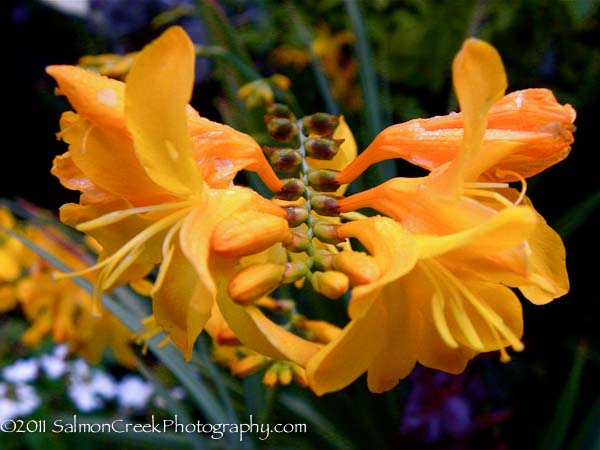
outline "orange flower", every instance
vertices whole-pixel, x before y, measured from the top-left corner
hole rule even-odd
[[[256,171],[268,187],[277,192],[282,186],[254,139],[223,125],[202,118],[188,105],[193,83],[195,47],[181,28],[172,27],[138,54],[125,84],[74,67],[53,65],[47,69],[77,111],[63,115],[59,136],[69,144],[69,152],[57,159],[53,171],[65,186],[82,191],[81,205],[70,204],[61,207],[61,220],[96,238],[103,249],[100,260],[95,266],[69,275],[73,276],[99,270],[96,285],[99,292],[148,273],[156,264],[161,265],[152,293],[154,319],[189,360],[195,341],[217,306],[229,326],[242,341],[251,341],[256,349],[271,357],[281,358],[281,353],[270,339],[289,337],[292,346],[298,338],[283,330],[269,338],[263,336],[262,328],[277,327],[258,310],[247,312],[245,308],[232,302],[226,292],[227,282],[237,270],[240,257],[258,252],[288,238],[289,232],[284,210],[249,189],[232,186],[233,177],[242,169]],[[260,232],[267,222],[272,233]]]

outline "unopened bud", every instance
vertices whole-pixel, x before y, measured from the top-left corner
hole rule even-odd
[[[296,118],[287,105],[279,103],[273,103],[267,107],[265,118],[266,123],[273,118],[283,118],[288,119],[294,122]]]
[[[292,149],[278,149],[271,153],[269,158],[272,165],[277,171],[286,172],[291,172],[295,170],[302,162],[302,157],[296,150]]]
[[[232,258],[258,253],[270,247],[276,243],[289,240],[290,235],[288,223],[285,219],[276,216],[255,211],[238,211],[220,222],[215,228],[211,237],[211,247],[214,252],[222,256]]]
[[[237,346],[241,345],[240,339],[236,336],[232,330],[228,328],[223,328],[225,329],[220,330],[217,335],[216,340],[219,345],[230,346]]]
[[[297,385],[301,387],[307,387],[308,385],[308,381],[305,369],[296,364],[292,365],[293,378]]]
[[[318,270],[323,271],[332,270],[333,266],[332,267],[333,258],[334,254],[326,250],[322,249],[315,249],[313,257],[313,261],[314,267]]]
[[[262,368],[268,363],[268,359],[261,355],[256,354],[247,356],[233,363],[230,368],[231,372],[234,376],[243,377],[249,376],[256,372]]]
[[[296,200],[301,197],[304,193],[306,188],[304,184],[301,179],[295,178],[288,178],[283,180],[282,179],[283,185],[280,191],[277,195],[277,198],[288,201],[292,201]]]
[[[323,194],[319,194],[311,197],[311,206],[313,210],[318,214],[324,216],[338,216],[339,214],[338,196]]]
[[[337,231],[340,225],[325,221],[317,221],[313,226],[313,232],[314,236],[322,242],[329,244],[336,245],[345,241],[339,235]]]
[[[342,331],[340,328],[325,321],[319,320],[307,320],[305,319],[298,324],[301,329],[309,332],[309,338],[315,341],[326,344],[337,338]]]
[[[292,379],[292,371],[289,364],[287,363],[281,363],[279,366],[279,383],[283,386],[289,385],[291,383]]]
[[[361,252],[347,250],[336,254],[333,258],[333,268],[348,275],[350,282],[352,286],[371,283],[379,279],[381,274],[380,269],[373,257]]]
[[[336,299],[342,296],[349,288],[349,278],[343,273],[335,271],[326,271],[324,272],[315,272],[310,280],[314,289],[329,299]]]
[[[317,191],[324,192],[334,192],[339,188],[340,184],[335,178],[338,172],[333,170],[323,169],[316,170],[311,170],[308,175],[308,179],[309,185]]]
[[[339,117],[337,116],[326,113],[317,113],[303,118],[303,133],[307,136],[311,134],[315,134],[328,137],[332,135],[339,122]]]
[[[286,214],[286,218],[290,227],[296,227],[300,225],[306,221],[308,217],[308,209],[304,206],[294,206],[285,208]]]
[[[295,253],[304,252],[308,248],[310,244],[310,240],[308,236],[307,231],[303,229],[296,229],[291,231],[291,238],[284,245],[287,250]]]
[[[283,275],[282,283],[292,283],[302,278],[306,275],[307,268],[305,262],[301,261],[295,262],[289,262],[284,265],[285,269]]]
[[[286,118],[274,117],[267,122],[267,129],[269,134],[275,139],[282,142],[288,142],[298,135],[298,130],[296,124],[291,120]]]
[[[304,145],[307,155],[315,159],[324,160],[330,160],[335,156],[344,140],[342,139],[321,138],[309,138],[305,141]]]
[[[277,367],[277,364],[272,364],[266,371],[263,377],[262,381],[263,385],[267,386],[272,388],[276,386],[278,381],[278,373],[279,371]]]
[[[265,263],[253,265],[246,268],[237,273],[233,278],[228,287],[229,296],[238,304],[247,305],[264,296],[279,286],[283,280],[286,267],[278,264]]]

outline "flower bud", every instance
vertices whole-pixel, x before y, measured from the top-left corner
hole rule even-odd
[[[286,267],[278,264],[265,263],[253,265],[243,269],[234,276],[228,287],[229,296],[238,304],[247,305],[264,296],[279,286],[283,280]]]
[[[308,381],[305,369],[304,369],[300,366],[296,364],[292,364],[291,368],[293,373],[293,378],[297,385],[301,387],[307,387],[308,385]]]
[[[316,170],[311,170],[308,175],[308,184],[312,187],[317,191],[324,192],[335,192],[339,188],[340,184],[335,178],[338,172],[333,170],[323,169]]]
[[[241,345],[240,339],[236,336],[232,330],[228,328],[223,328],[225,329],[220,330],[216,336],[216,340],[219,345],[228,346],[237,346]]]
[[[288,283],[292,283],[302,278],[306,275],[307,269],[305,262],[301,261],[295,262],[289,262],[284,265],[285,269],[283,275],[282,284]]]
[[[335,271],[326,271],[324,272],[315,272],[310,280],[314,289],[329,299],[336,299],[342,296],[349,288],[349,279],[345,274]]]
[[[300,225],[305,222],[308,218],[308,209],[304,206],[293,206],[285,208],[286,214],[286,218],[290,227],[296,227]]]
[[[333,115],[326,113],[315,113],[315,114],[303,117],[303,132],[307,137],[311,134],[315,134],[328,137],[332,135],[336,128],[339,122],[339,116]]]
[[[274,118],[283,118],[288,119],[294,122],[296,119],[294,115],[291,111],[287,105],[279,103],[273,103],[267,107],[265,117],[265,121],[267,122]]]
[[[286,118],[274,117],[267,122],[267,129],[269,134],[276,140],[283,142],[288,142],[297,136],[298,132],[297,125],[291,120]]]
[[[322,249],[315,249],[313,257],[313,261],[314,267],[318,270],[323,271],[332,270],[332,263],[334,254],[326,250]]]
[[[313,226],[313,232],[314,236],[322,242],[329,244],[336,245],[345,241],[340,237],[337,230],[340,225],[325,221],[317,221]]]
[[[289,363],[281,363],[279,366],[279,383],[283,386],[289,385],[291,383],[292,379],[292,371]]]
[[[345,273],[348,277],[352,286],[371,283],[379,279],[381,273],[378,265],[373,257],[361,252],[347,250],[334,255],[332,263],[334,269]]]
[[[337,338],[341,331],[339,327],[322,320],[308,320],[305,319],[298,322],[298,326],[302,329],[310,333],[309,339],[326,344]]]
[[[277,365],[278,364],[272,364],[266,371],[263,377],[262,381],[263,385],[267,386],[272,388],[276,386],[279,378],[279,371]]]
[[[230,370],[233,375],[240,377],[245,377],[251,375],[261,369],[267,364],[269,360],[265,357],[261,355],[257,354],[253,354],[245,357],[231,364]]]
[[[269,159],[272,165],[277,171],[286,172],[291,172],[295,170],[302,162],[302,157],[296,150],[292,149],[279,149],[271,152]]]
[[[330,195],[322,194],[312,196],[311,201],[311,206],[314,211],[318,214],[324,216],[338,216],[339,210],[338,199],[342,197]]]
[[[289,240],[290,233],[287,221],[283,218],[251,210],[249,211],[239,211],[224,219],[215,227],[211,237],[211,247],[214,252],[222,256],[230,258],[244,256],[257,253],[262,251],[278,242]]]
[[[305,141],[304,145],[307,155],[315,159],[324,160],[331,160],[337,153],[344,140],[342,139],[321,138],[309,138]]]
[[[297,200],[299,198],[304,194],[306,188],[304,184],[300,179],[296,178],[290,178],[282,180],[283,185],[280,191],[277,195],[277,198],[282,200],[291,201]]]
[[[306,230],[302,229],[296,229],[291,231],[291,239],[284,244],[285,247],[288,251],[296,253],[303,252],[309,247],[310,241],[308,236]]]

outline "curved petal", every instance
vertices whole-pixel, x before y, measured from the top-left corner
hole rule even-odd
[[[65,95],[71,104],[81,116],[99,127],[127,134],[124,110],[125,86],[123,82],[117,81],[76,66],[60,65],[46,67],[46,72],[57,81],[59,88],[59,93]]]
[[[564,245],[559,235],[539,216],[540,219],[537,226],[528,240],[531,250],[529,283],[518,286],[525,297],[533,303],[539,305],[548,303],[558,297],[565,295],[569,290],[569,280],[566,265],[566,253]]]
[[[80,184],[73,180],[69,180],[70,185],[94,191],[93,187],[87,186],[86,179],[98,189],[127,200],[136,206],[163,202],[173,199],[172,195],[154,182],[149,177],[135,156],[131,141],[126,135],[92,125],[91,123],[75,114],[68,112],[61,117],[61,137],[69,146],[69,153],[73,163],[85,178],[78,177]],[[76,171],[61,175],[79,175]]]
[[[417,350],[418,342],[416,338],[420,334],[421,318],[416,309],[412,305],[413,299],[403,293],[401,283],[391,283],[382,290],[381,297],[387,320],[381,324],[381,332],[384,336],[384,343],[372,362],[369,366],[367,379],[369,390],[376,393],[384,392],[391,389],[398,384],[399,380],[405,378],[413,369],[417,359]]]
[[[169,254],[165,257],[152,292],[153,313],[157,324],[167,332],[174,344],[182,350],[186,359],[190,360],[195,342],[210,316],[214,301],[214,292],[211,291],[211,287],[200,280],[193,265],[187,259],[181,249],[179,242],[175,240]]]
[[[125,114],[127,127],[132,136],[136,155],[151,179],[168,191],[176,195],[187,197],[197,197],[202,191],[202,180],[192,156],[192,146],[187,127],[186,108],[191,96],[194,79],[194,65],[195,53],[193,44],[183,29],[176,26],[170,28],[154,41],[145,47],[136,58],[127,79],[125,94]]]
[[[352,320],[342,331],[340,335],[320,350],[309,362],[306,368],[310,388],[318,395],[342,389],[351,383],[367,370],[375,357],[379,352],[384,344],[384,335],[381,331],[382,324],[389,320],[380,302],[372,303],[360,318]]]
[[[368,284],[354,287],[349,308],[349,314],[352,319],[360,318],[368,309],[373,301],[380,296],[379,292],[384,286],[408,273],[415,266],[417,259],[417,248],[411,235],[398,224],[389,218],[377,216],[369,219],[351,222],[341,225],[338,229],[338,235],[342,238],[356,238],[365,246],[379,267],[381,276],[378,280]]]
[[[192,140],[194,158],[201,167],[205,181],[212,187],[219,188],[229,187],[237,173],[244,169],[255,172],[259,175],[268,188],[275,192],[280,191],[282,186],[281,182],[266,159],[259,145],[253,138],[230,127],[204,118],[199,118],[189,123]]]

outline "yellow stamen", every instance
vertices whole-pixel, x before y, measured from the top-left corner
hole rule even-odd
[[[87,274],[93,272],[113,263],[116,260],[120,260],[128,254],[158,233],[170,227],[188,214],[191,208],[185,208],[161,219],[142,231],[125,244],[114,254],[95,265],[79,271],[66,273],[62,272],[56,272],[53,274],[55,279],[71,278]]]
[[[113,224],[133,215],[146,213],[149,212],[158,212],[184,208],[193,205],[194,201],[186,201],[184,202],[169,203],[162,205],[155,205],[116,211],[109,213],[92,220],[84,222],[76,226],[76,229],[83,232]]]
[[[499,169],[495,171],[498,177],[504,177],[508,175],[512,175],[516,178],[518,178],[521,183],[521,191],[519,196],[514,203],[515,206],[521,203],[526,193],[527,189],[527,183],[524,177],[515,171],[502,169]]]
[[[490,326],[493,325],[509,342],[512,347],[515,351],[521,351],[524,347],[522,343],[506,325],[501,317],[486,304],[482,302],[461,282],[451,273],[439,263],[434,263],[438,272],[444,276],[448,282],[452,283],[471,304],[487,322]]]
[[[491,198],[497,201],[501,204],[506,207],[511,207],[515,205],[503,196],[496,192],[477,189],[465,189],[464,194],[473,196],[478,197],[482,197]]]

